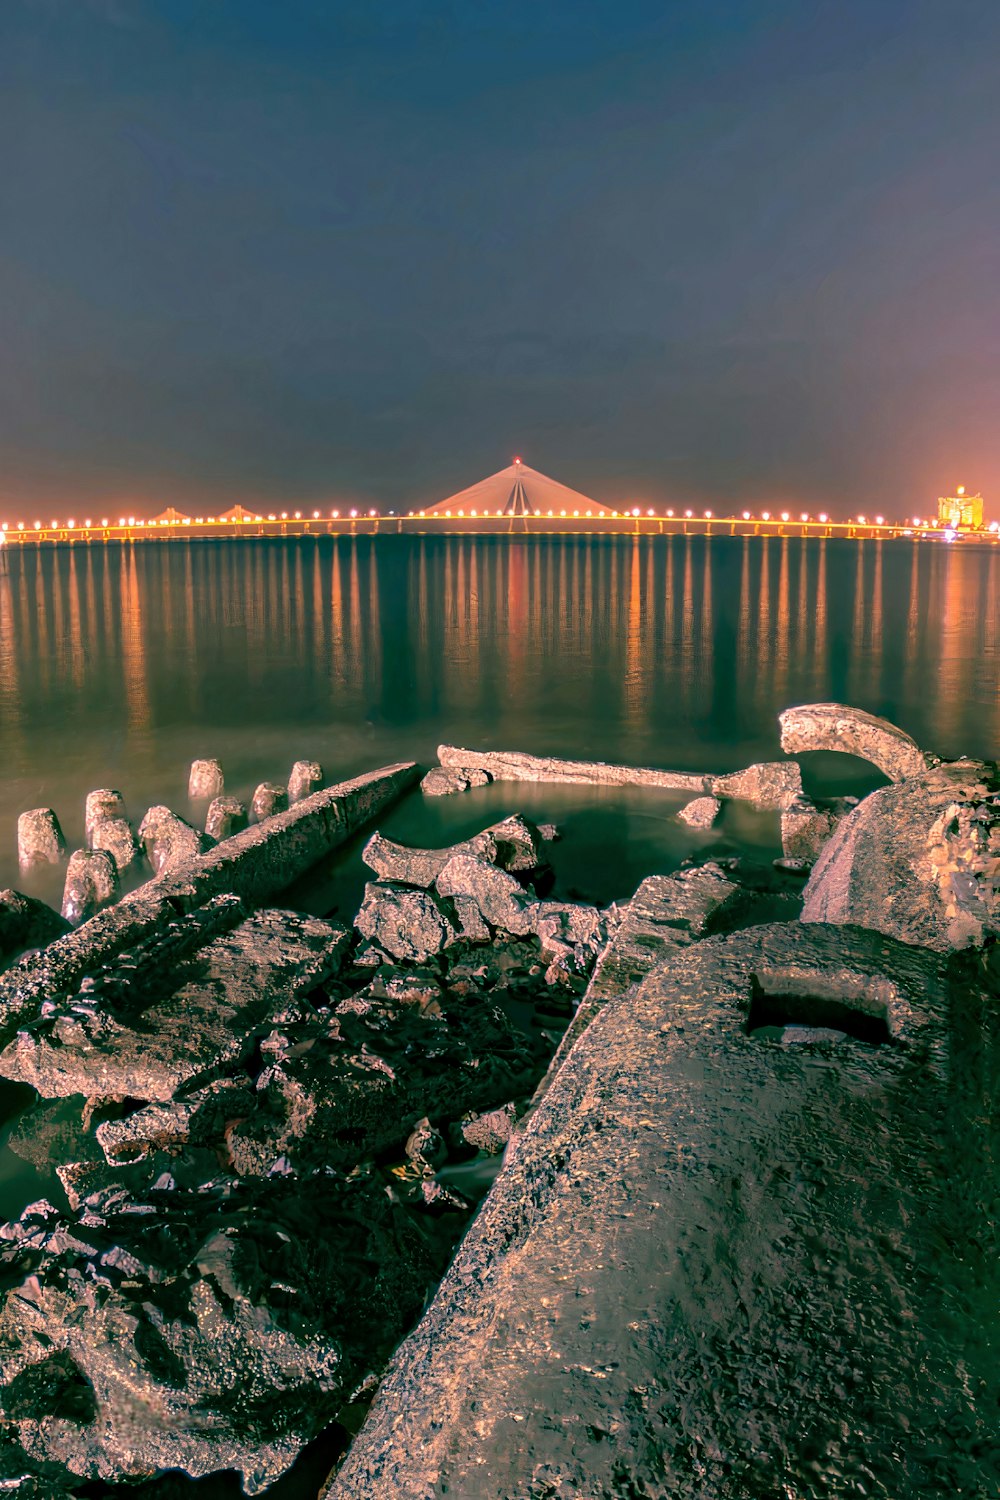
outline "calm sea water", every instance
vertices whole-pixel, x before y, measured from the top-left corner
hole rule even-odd
[[[122,788],[134,817],[159,800],[185,811],[187,765],[196,754],[222,758],[230,790],[248,793],[262,778],[283,777],[298,756],[317,757],[334,778],[403,757],[431,761],[439,741],[601,758],[687,769],[726,770],[779,753],[775,715],[788,703],[836,698],[889,716],[938,753],[995,756],[1000,746],[999,551],[896,542],[676,538],[376,538],[89,546],[13,556],[0,593],[0,884],[17,883],[15,817],[28,806],[54,805],[71,841],[81,842],[84,793],[101,784]],[[453,805],[420,814],[444,835],[469,815]],[[493,795],[522,807],[525,791]]]

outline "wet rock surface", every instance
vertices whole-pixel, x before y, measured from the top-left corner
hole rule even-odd
[[[802,792],[801,772],[796,762],[773,762],[755,764],[736,772],[710,778],[710,790],[714,796],[744,800],[761,809],[779,810],[788,807]]]
[[[278,813],[286,811],[289,805],[289,798],[286,788],[275,783],[264,782],[257,787],[251,800],[251,820],[258,823],[262,822]]]
[[[779,716],[782,749],[789,754],[823,750],[852,754],[872,763],[894,782],[921,774],[929,768],[930,760],[910,736],[889,721],[855,708],[835,703],[818,703],[787,708]]]
[[[722,805],[718,798],[711,796],[704,796],[693,800],[685,804],[679,811],[677,815],[680,820],[693,828],[706,829],[712,827],[720,814]]]
[[[69,931],[69,923],[45,903],[35,898],[8,888],[0,891],[0,962],[6,962],[26,949],[44,946]]]
[[[983,1092],[996,1077],[996,1003],[972,962],[947,972],[935,957],[869,932],[791,923],[708,940],[675,952],[634,991],[611,999],[576,1045],[507,1155],[501,1174],[417,1331],[400,1347],[359,1438],[327,1493],[330,1500],[455,1496],[717,1497],[721,1500],[780,1494],[987,1496],[998,1472],[991,1434],[995,1373],[988,1316],[997,1288],[989,1225],[989,1124]]]
[[[105,850],[76,850],[70,857],[67,868],[62,905],[62,915],[70,925],[79,926],[117,898],[119,891],[119,883],[117,867],[112,855]]]
[[[98,823],[107,819],[127,819],[127,812],[123,795],[118,789],[102,788],[88,792],[85,801],[85,831],[88,847],[92,847],[93,832]]]
[[[1000,929],[1000,780],[995,763],[959,762],[942,765],[873,792],[842,820],[821,851],[804,892],[803,920],[864,925],[909,943],[943,951],[982,943],[986,936]]]
[[[492,779],[487,772],[479,768],[441,767],[433,767],[425,774],[421,782],[421,790],[424,795],[431,796],[455,795],[466,792],[475,786],[486,785]]]
[[[91,834],[91,849],[96,850],[103,850],[111,856],[119,875],[128,870],[136,858],[139,851],[135,835],[127,819],[107,817],[99,820],[95,825]]]
[[[153,873],[159,875],[196,857],[206,848],[205,842],[196,829],[166,806],[158,805],[149,809],[140,823],[138,837]]]
[[[217,796],[211,802],[206,813],[205,832],[210,839],[217,842],[243,830],[248,826],[248,816],[246,807],[238,798],[229,796]]]

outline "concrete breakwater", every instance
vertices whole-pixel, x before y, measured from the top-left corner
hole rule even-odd
[[[158,860],[156,877],[0,976],[7,1026],[0,1076],[35,1090],[10,1143],[56,1185],[0,1230],[1,1479],[34,1494],[42,1474],[57,1494],[177,1467],[195,1476],[235,1468],[248,1494],[264,1490],[325,1429],[334,1497],[806,1494],[987,1494],[994,1475],[987,1431],[994,1368],[988,1359],[990,1087],[995,1084],[1000,781],[989,763],[937,764],[891,726],[837,705],[809,705],[782,716],[785,749],[850,748],[896,779],[861,802],[810,803],[794,760],[668,787],[697,803],[744,796],[773,811],[786,851],[776,866],[730,855],[648,877],[629,901],[599,909],[554,888],[548,852],[559,830],[511,816],[446,849],[410,849],[375,832],[361,853],[372,877],[350,921],[268,906],[298,875],[417,783],[408,763],[310,794],[316,771],[301,774],[302,800],[212,847],[166,808],[143,820],[142,853]],[[452,749],[424,779],[424,793],[464,792],[506,773],[622,784],[630,769]],[[222,769],[200,763],[202,798],[224,796]],[[482,1210],[477,1199],[506,1152]]]

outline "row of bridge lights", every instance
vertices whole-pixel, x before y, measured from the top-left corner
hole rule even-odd
[[[287,512],[249,515],[234,522],[215,517],[182,518],[175,522],[164,520],[147,520],[133,516],[118,518],[118,527],[144,527],[215,524],[250,524],[303,519],[303,513],[297,509],[291,515]],[[759,518],[748,510],[744,510],[741,518],[745,522],[755,521],[788,523],[794,518],[787,510],[774,515],[768,509],[761,512]],[[797,519],[801,523],[826,525],[830,522],[827,513],[823,512],[814,517],[807,513],[800,513]],[[877,515],[871,519],[860,513],[855,519],[857,524],[882,526],[886,524],[884,516]],[[82,529],[106,529],[113,524],[106,516],[98,524],[87,518],[80,525]],[[77,528],[77,521],[72,518],[63,523],[53,518],[48,529],[60,529],[73,530]],[[638,506],[630,510],[610,512],[611,518],[640,517],[643,513]],[[593,517],[592,510],[568,512],[564,509],[558,512],[559,517]],[[933,522],[914,516],[911,524],[915,527],[930,527]],[[470,509],[469,517],[489,517],[491,511]],[[700,518],[710,521],[717,519],[712,510],[706,509]],[[344,517],[354,519],[361,513],[353,507]],[[695,519],[695,514],[691,508],[683,512],[683,519]],[[662,513],[669,519],[675,518],[675,509],[669,508]],[[329,519],[340,519],[340,511],[335,509],[329,512]],[[37,519],[32,525],[35,531],[43,530],[43,523]],[[314,510],[310,519],[321,520],[321,511]],[[658,514],[652,507],[644,513],[650,518]],[[25,522],[18,522],[15,530],[25,532]],[[375,517],[378,513],[374,508],[364,513],[369,517]],[[458,517],[465,517],[465,509],[458,509],[454,514]],[[0,529],[5,534],[9,529],[9,523],[3,522]],[[553,519],[557,513],[550,509],[544,514]],[[498,509],[494,514],[502,518],[506,513]],[[424,519],[428,513],[419,510],[418,517]],[[452,518],[451,510],[444,512],[445,518]],[[599,512],[597,518],[608,516],[608,512]],[[997,523],[992,523],[990,530],[997,531]],[[842,524],[854,524],[850,521]]]
[[[291,516],[286,512],[241,517],[237,520],[228,520],[216,517],[184,517],[176,521],[160,520],[147,520],[133,516],[119,518],[117,525],[121,527],[161,527],[166,526],[214,524],[253,524],[267,521],[271,522],[303,519],[302,511],[295,511]],[[102,518],[99,523],[88,518],[78,524],[81,529],[106,529],[114,525],[109,518]],[[63,523],[54,518],[47,529],[54,530],[62,529],[71,530],[77,529],[78,522],[72,518]],[[360,513],[357,509],[351,509],[344,517],[357,518]],[[332,510],[329,514],[329,519],[340,519],[340,510]],[[33,524],[34,531],[43,530],[43,523],[37,519]],[[15,530],[23,533],[26,529],[25,522],[18,522]],[[315,510],[310,519],[321,520],[321,511]],[[5,534],[10,528],[9,523],[3,522],[0,528]],[[372,518],[378,513],[373,508],[365,513]]]

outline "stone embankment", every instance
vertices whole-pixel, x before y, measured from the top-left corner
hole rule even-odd
[[[146,813],[136,841],[156,875],[71,931],[55,913],[12,892],[0,894],[0,956],[47,942],[0,975],[0,1077],[36,1091],[9,1141],[50,1186],[0,1230],[0,1483],[22,1495],[94,1495],[96,1486],[179,1468],[196,1477],[233,1469],[250,1495],[267,1488],[323,1429],[341,1448],[329,1500],[659,1496],[744,1500],[752,1494],[992,1495],[989,1322],[997,1278],[988,1218],[989,1086],[996,1077],[1000,839],[996,766],[934,763],[891,726],[838,705],[811,705],[784,716],[802,750],[868,748],[892,783],[859,802],[810,802],[792,760],[703,777],[446,748],[422,789],[435,796],[514,777],[661,786],[690,824],[699,855],[674,874],[651,874],[628,901],[604,908],[560,897],[548,856],[555,829],[510,816],[445,849],[412,849],[374,832],[361,855],[372,875],[359,910],[339,919],[274,908],[274,898],[418,781],[407,763],[319,791],[316,763],[297,762],[287,786],[264,782],[254,824],[217,842],[164,807]],[[775,868],[725,854],[726,802],[738,797],[777,815],[786,857]],[[220,833],[247,817],[212,761],[190,783]],[[98,830],[129,821],[120,794],[103,789],[90,807],[87,860],[117,867]]]

